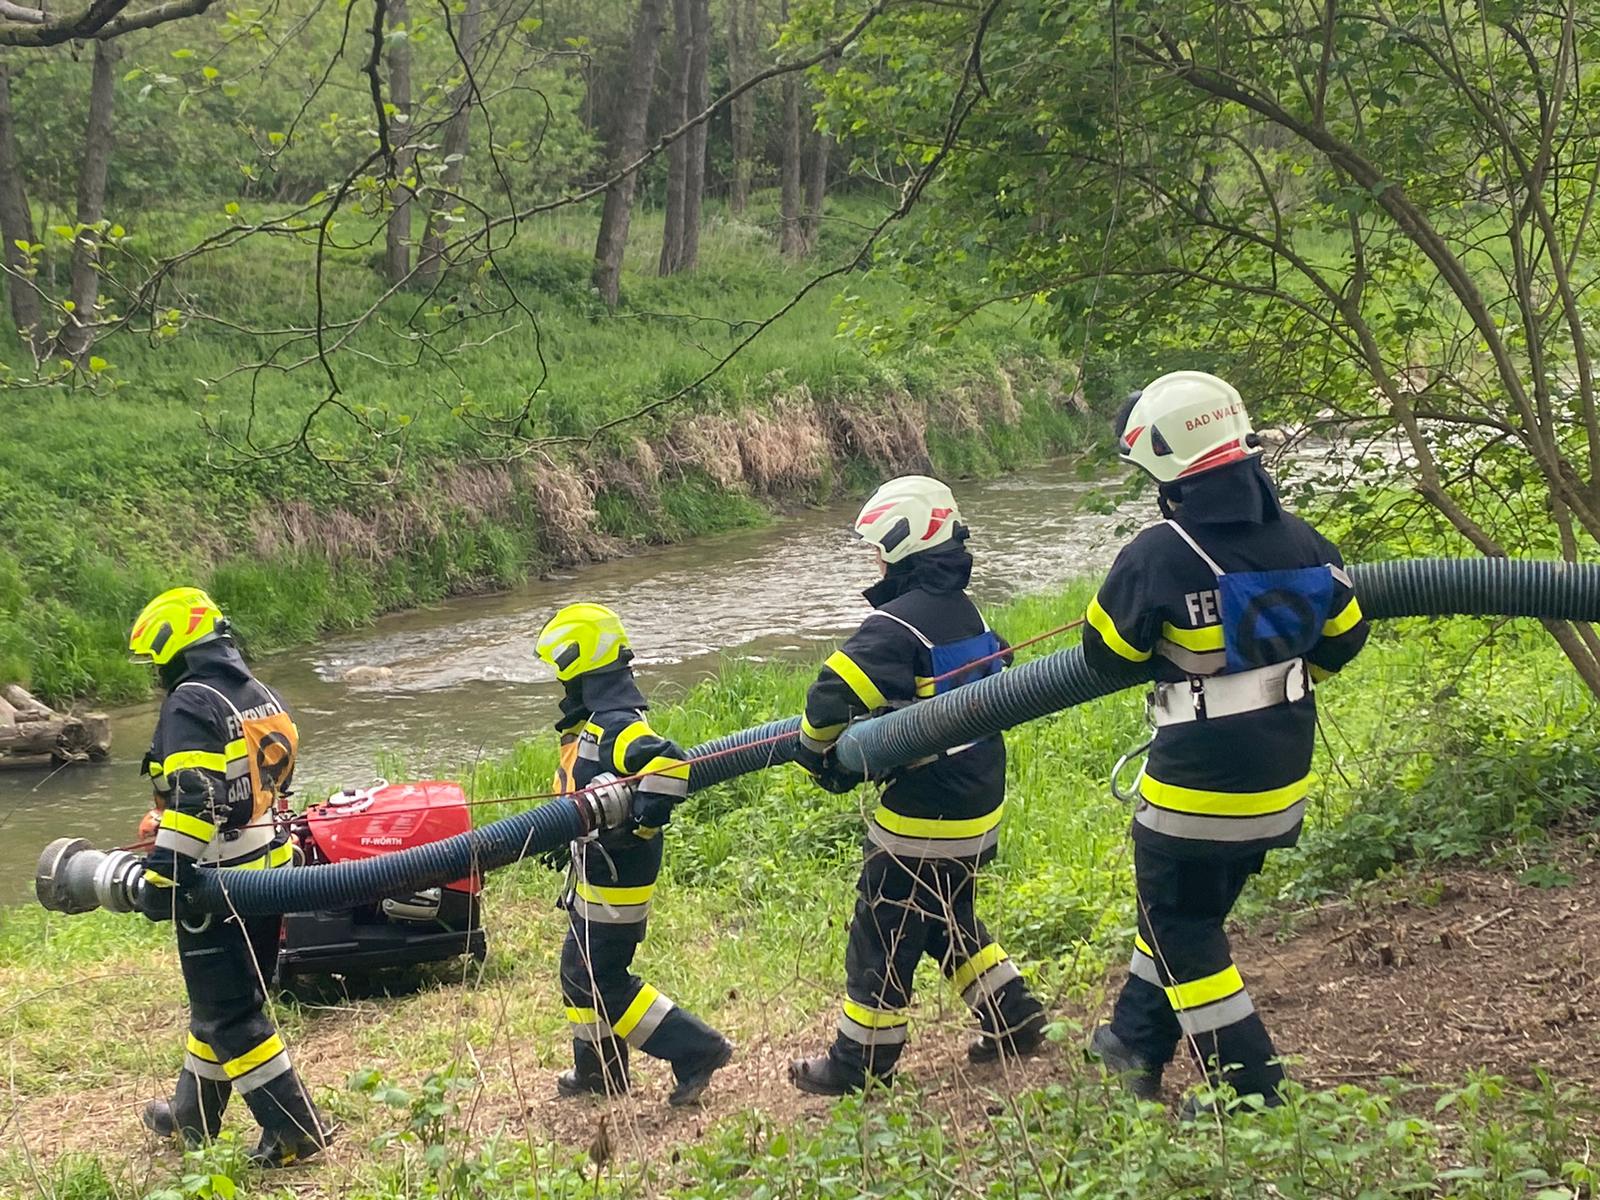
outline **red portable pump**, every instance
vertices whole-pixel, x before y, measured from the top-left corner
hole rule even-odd
[[[294,975],[360,972],[446,960],[468,954],[481,961],[487,951],[480,910],[481,880],[475,876],[443,886],[385,898],[378,903],[341,911],[286,914],[279,966],[280,982]],[[308,865],[346,862],[407,849],[467,832],[471,825],[464,794],[458,783],[434,780],[392,785],[382,780],[365,789],[347,789],[289,819],[298,862]]]
[[[479,899],[482,884],[477,876],[347,910],[286,914],[278,971],[280,983],[295,975],[363,972],[451,959],[468,953],[481,962],[487,952]],[[457,783],[437,780],[391,785],[381,779],[366,789],[346,789],[299,814],[284,808],[274,813],[274,821],[289,830],[297,866],[346,862],[411,848],[467,832],[472,827],[464,793]],[[160,820],[160,810],[150,810],[139,824],[140,843],[152,843]]]

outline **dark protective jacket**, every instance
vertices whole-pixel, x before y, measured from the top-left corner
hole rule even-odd
[[[645,716],[648,705],[635,680],[626,656],[617,668],[584,674],[569,683],[557,729],[561,732],[565,752],[575,751],[568,780],[558,777],[558,790],[586,788],[599,774],[608,773],[622,777],[648,772],[636,785],[637,809],[665,811],[688,795],[689,766],[685,752],[675,743],[652,730]],[[611,830],[602,840],[637,836],[632,830]]]
[[[1231,857],[1294,844],[1300,832],[1315,740],[1316,702],[1308,687],[1300,698],[1236,714],[1166,725],[1157,730],[1140,784],[1140,801],[1133,821],[1136,841],[1181,857]],[[1089,666],[1110,673],[1137,671],[1150,680],[1196,687],[1192,680],[1240,672],[1229,664],[1218,576],[1178,531],[1165,522],[1145,529],[1121,551],[1088,609],[1082,647]],[[1226,574],[1326,567],[1332,582],[1324,617],[1303,654],[1312,680],[1326,678],[1356,656],[1369,630],[1337,549],[1306,522],[1282,509],[1272,482],[1255,459],[1162,490],[1162,507]]]
[[[967,551],[960,546],[916,555],[891,566],[884,579],[863,593],[874,609],[855,633],[828,659],[808,692],[801,732],[803,748],[815,755],[833,745],[851,720],[877,711],[902,707],[1003,669],[1001,660],[989,657],[1005,648],[966,593],[973,563]],[[910,857],[992,857],[997,841],[1005,790],[1005,748],[1001,736],[993,736],[896,771],[888,780],[868,831],[868,840],[881,848]],[[940,679],[974,662],[968,671]]]
[[[292,853],[285,834],[278,834],[269,815],[255,819],[268,802],[288,793],[297,751],[297,734],[282,696],[253,677],[230,638],[191,647],[162,672],[168,689],[143,766],[162,814],[154,845],[146,860],[146,880],[159,887],[185,883],[196,863],[215,866],[258,868],[287,864]]]

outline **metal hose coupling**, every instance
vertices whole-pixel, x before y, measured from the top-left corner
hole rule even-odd
[[[63,837],[51,842],[41,855],[36,872],[36,895],[40,904],[48,910],[69,914],[85,913],[101,907],[118,912],[133,912],[137,907],[137,894],[144,885],[141,856],[124,850],[100,851],[86,839]]]

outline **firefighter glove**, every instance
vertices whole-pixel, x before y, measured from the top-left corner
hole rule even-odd
[[[184,890],[176,887],[162,887],[146,881],[138,890],[135,898],[140,912],[150,920],[156,922],[174,919],[188,919],[193,915]]]
[[[840,764],[834,751],[830,749],[816,756],[816,765],[805,762],[797,754],[797,759],[820,787],[833,794],[841,795],[849,792],[865,780],[862,776]]]
[[[632,806],[632,818],[635,829],[655,831],[669,823],[674,805],[675,798],[668,794],[639,792],[635,794]]]

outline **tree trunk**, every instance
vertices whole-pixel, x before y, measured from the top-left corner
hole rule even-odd
[[[701,122],[688,134],[689,150],[687,158],[683,224],[680,233],[680,252],[677,270],[692,271],[697,267],[705,185],[707,147],[709,122]],[[692,31],[692,50],[690,63],[688,108],[690,117],[703,113],[709,105],[709,59],[711,32],[709,0],[690,0]]]
[[[22,179],[20,156],[16,145],[9,90],[9,78],[5,64],[0,61],[0,237],[3,241],[4,263],[7,271],[6,284],[10,310],[14,325],[35,358],[43,357],[44,350],[42,306],[27,274],[31,269],[28,256],[16,245],[20,241],[31,246],[35,240],[30,211]]]
[[[729,206],[730,214],[743,214],[748,204],[753,164],[752,160],[755,112],[754,91],[745,93],[732,101],[730,108],[732,165],[733,169]],[[738,86],[751,75],[750,63],[759,37],[755,0],[728,0],[728,53],[730,86]]]
[[[389,99],[395,110],[391,131],[394,147],[395,180],[390,193],[392,205],[386,228],[386,276],[391,285],[402,282],[410,272],[411,202],[414,186],[412,166],[415,156],[409,145],[412,136],[411,61],[407,0],[388,0],[387,15],[391,38],[386,54],[389,79]],[[392,36],[403,32],[405,37]]]
[[[808,157],[803,220],[803,232],[804,252],[809,255],[814,248],[819,234],[827,182],[828,167],[833,138],[823,130],[815,130],[811,138],[811,151]]]
[[[682,253],[688,161],[692,148],[692,138],[685,136],[668,147],[668,170],[662,246],[657,271],[662,276],[673,274],[678,268]],[[673,0],[674,40],[675,58],[671,78],[666,123],[668,128],[677,129],[688,119],[693,58],[693,20],[691,12],[695,0]]]
[[[646,128],[663,19],[664,0],[640,0],[638,20],[630,50],[629,72],[610,160],[610,173],[614,175],[633,163],[645,149]],[[614,309],[619,299],[621,271],[625,252],[637,171],[631,171],[607,188],[595,254],[593,283],[606,305]]]
[[[470,144],[471,118],[475,100],[472,75],[476,67],[482,20],[483,0],[466,0],[456,39],[459,50],[458,64],[463,74],[461,82],[451,94],[451,116],[446,125],[443,144],[444,160],[439,176],[439,187],[431,191],[422,246],[419,252],[415,279],[428,287],[438,281],[444,265],[446,217],[454,204],[452,196],[459,186]]]
[[[806,252],[802,222],[800,84],[797,73],[791,72],[784,75],[782,84],[783,112],[780,213],[780,250],[785,256],[800,257]],[[780,7],[780,22],[788,20],[788,3],[784,0]]]
[[[110,744],[110,717],[102,713],[81,715],[57,714],[19,686],[9,685],[0,691],[0,761],[9,756],[24,758],[48,755],[58,762],[70,762],[90,758],[101,760],[107,757]]]
[[[59,352],[77,363],[93,344],[99,293],[100,270],[99,249],[101,235],[96,227],[104,216],[104,199],[110,159],[113,148],[113,121],[116,74],[115,69],[122,52],[116,41],[95,41],[88,119],[79,173],[76,220],[78,227],[71,264],[69,296],[73,307],[59,340]]]

